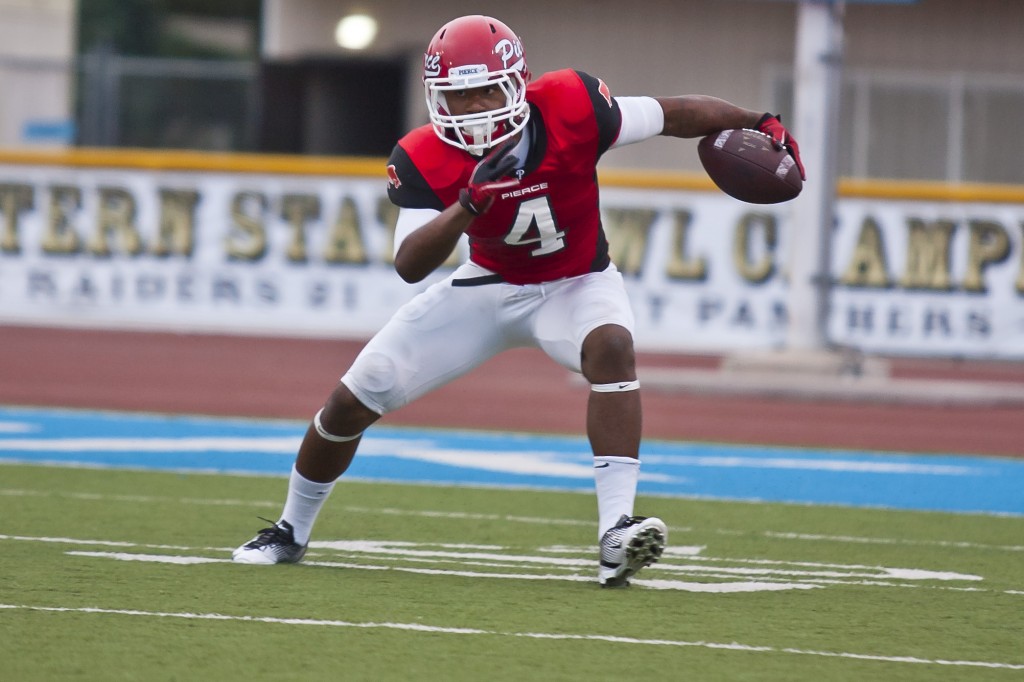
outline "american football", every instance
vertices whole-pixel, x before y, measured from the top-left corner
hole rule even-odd
[[[780,203],[795,198],[802,191],[802,180],[795,161],[785,149],[776,149],[769,135],[750,129],[731,129],[708,135],[698,142],[698,154],[701,162],[708,175],[721,190],[732,197],[749,203],[764,204]]]

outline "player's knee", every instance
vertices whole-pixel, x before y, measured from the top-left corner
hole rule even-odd
[[[375,352],[367,354],[359,359],[358,366],[353,368],[357,375],[360,388],[372,394],[385,394],[393,388],[397,382],[398,372],[394,360],[384,353]]]
[[[596,329],[589,334],[583,344],[582,357],[582,368],[584,376],[591,384],[602,384],[629,379],[635,375],[635,354],[632,336],[625,328],[615,325],[606,325]]]
[[[314,425],[320,435],[326,439],[341,442],[354,439],[380,417],[360,402],[346,385],[339,383],[314,419]]]

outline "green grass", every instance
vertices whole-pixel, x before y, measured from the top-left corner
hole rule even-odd
[[[595,501],[586,494],[341,482],[315,529],[314,544],[302,565],[267,567],[238,566],[227,562],[174,564],[165,557],[227,558],[230,550],[262,527],[256,515],[277,518],[285,487],[284,479],[0,465],[0,492],[6,524],[0,543],[0,604],[0,634],[6,647],[4,680],[610,680],[637,679],[744,680],[1010,680],[1023,675],[1024,647],[1024,519],[1017,518],[655,498],[641,499],[638,510],[669,522],[672,548],[693,547],[694,556],[674,555],[638,576],[671,590],[637,584],[625,590],[602,590],[594,584]],[[756,591],[710,593],[739,583]],[[989,663],[998,667],[947,665],[937,661]],[[117,560],[115,556],[151,555],[152,561]],[[757,586],[791,586],[766,592]]]

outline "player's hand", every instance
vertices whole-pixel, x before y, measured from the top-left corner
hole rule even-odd
[[[493,202],[495,193],[520,185],[518,179],[504,177],[518,164],[519,159],[510,153],[515,145],[515,139],[509,139],[493,150],[477,164],[471,176],[468,186],[460,191],[459,203],[474,216],[484,213]]]
[[[798,168],[802,180],[806,180],[806,173],[800,157],[798,143],[783,126],[779,117],[766,112],[759,121],[756,127],[757,130],[770,136],[778,149],[785,148],[793,158]]]

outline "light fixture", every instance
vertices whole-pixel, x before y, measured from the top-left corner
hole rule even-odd
[[[378,26],[376,19],[366,14],[351,14],[342,18],[338,23],[335,30],[335,40],[339,46],[346,49],[361,50],[369,46],[376,37]]]

